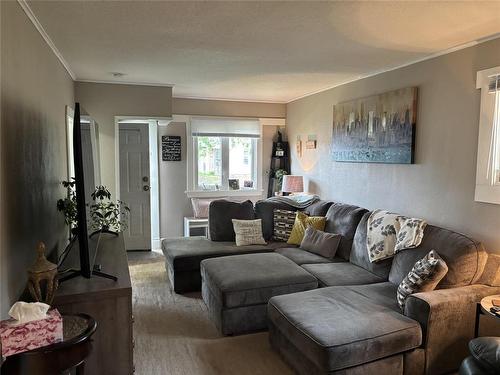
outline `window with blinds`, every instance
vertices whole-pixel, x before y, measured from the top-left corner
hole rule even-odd
[[[481,97],[479,127],[475,199],[477,201],[491,203],[500,204],[500,67],[496,67],[478,72],[476,87],[481,90]]]
[[[259,119],[219,118],[192,117],[191,122],[191,133],[193,156],[193,184],[192,189],[196,191],[229,191],[256,190],[259,184],[258,177],[258,145],[261,135],[261,127]]]

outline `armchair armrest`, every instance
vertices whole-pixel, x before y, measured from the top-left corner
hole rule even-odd
[[[405,315],[419,322],[422,328],[423,346],[425,350],[425,373],[442,373],[457,369],[462,359],[468,355],[467,345],[469,340],[473,338],[477,303],[485,296],[500,293],[500,287],[492,287],[484,285],[471,285],[463,287],[435,290],[430,292],[416,293],[408,297],[405,307]]]

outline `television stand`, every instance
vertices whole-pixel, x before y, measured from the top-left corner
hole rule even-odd
[[[93,268],[92,275],[98,276],[100,277],[107,278],[112,280],[117,281],[117,277],[114,276],[101,271],[102,269],[102,268],[101,264],[95,264]]]
[[[113,235],[117,237],[119,236],[119,233],[114,231],[112,231],[108,229],[99,229],[101,230],[97,230],[90,234],[89,237],[93,237],[94,235],[103,233],[105,234],[109,234]]]
[[[120,375],[133,373],[133,338],[132,291],[126,252],[122,233],[117,237],[107,235],[100,239],[100,247],[94,263],[102,266],[102,270],[117,276],[118,280],[116,282],[104,277],[93,277],[89,279],[82,277],[75,277],[61,284],[55,294],[53,305],[63,314],[71,314],[77,312],[85,313],[91,316],[98,322],[99,326],[93,337],[94,349],[86,359],[85,368],[85,373],[92,374]],[[68,268],[78,268],[78,262]]]
[[[81,271],[76,269],[69,269],[64,271],[59,275],[63,275],[67,273],[67,275],[58,278],[59,283],[61,283],[79,276],[83,276]],[[117,277],[103,272],[100,270],[102,266],[98,265],[94,265],[94,269],[92,270],[91,275],[94,276],[110,279],[117,282],[118,278]]]
[[[59,279],[59,283],[62,283],[80,276],[86,279],[90,279],[93,276],[109,279],[116,282],[118,280],[116,276],[106,273],[102,271],[102,262],[103,254],[98,254],[101,247],[106,246],[104,242],[118,240],[122,245],[124,237],[115,232],[101,229],[92,233],[90,236],[90,241],[93,245],[92,248],[94,251],[91,257],[90,261],[93,265],[90,273],[80,271],[82,270],[77,268],[80,263],[78,257],[79,251],[79,244],[77,240],[77,236],[73,237],[68,245],[61,255],[58,264],[58,269],[61,269],[63,265],[70,266],[66,269],[64,269],[58,273]],[[103,233],[113,235],[113,237],[100,237],[92,238],[94,235]]]

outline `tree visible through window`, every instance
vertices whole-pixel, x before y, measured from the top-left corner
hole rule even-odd
[[[197,171],[197,185],[199,190],[227,190],[229,185],[229,179],[238,180],[240,189],[254,189],[257,187],[256,174],[256,161],[257,139],[245,137],[228,137],[206,136],[197,136],[195,143],[196,147]]]
[[[222,165],[221,142],[221,137],[212,137],[202,136],[197,138],[198,153],[197,157],[198,163],[198,184],[202,190],[218,190],[222,184]]]
[[[253,153],[253,140],[250,138],[245,138],[231,137],[229,140],[229,179],[239,179],[239,187],[244,187],[249,185],[254,186],[253,175],[253,163],[249,162],[252,160],[251,156]]]

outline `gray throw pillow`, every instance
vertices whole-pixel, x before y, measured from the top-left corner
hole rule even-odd
[[[397,301],[402,311],[404,312],[405,303],[408,296],[415,293],[422,292],[431,291],[435,289],[439,283],[445,276],[448,271],[448,267],[444,261],[435,250],[431,250],[425,257],[416,262],[412,269],[399,285],[397,291]]]
[[[274,209],[273,212],[274,225],[273,236],[273,241],[278,241],[287,242],[290,236],[293,227],[295,222],[296,212],[287,210],[278,209]]]
[[[329,259],[333,259],[335,255],[340,242],[342,236],[339,234],[334,234],[321,231],[317,230],[310,226],[308,226],[305,231],[305,235],[300,245],[301,250],[302,249]]]

